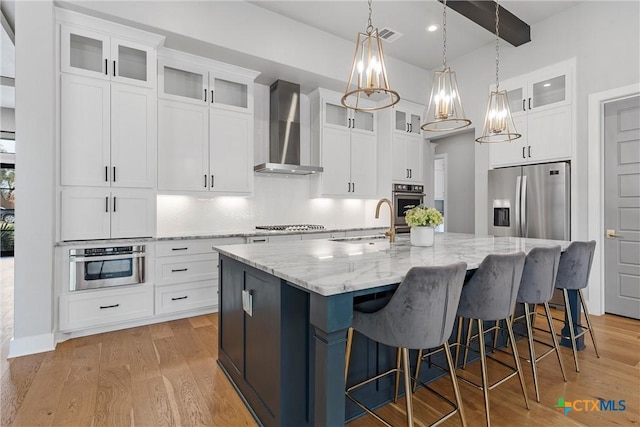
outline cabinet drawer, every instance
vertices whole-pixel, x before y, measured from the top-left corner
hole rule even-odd
[[[178,257],[156,259],[156,277],[155,275],[156,284],[160,285],[190,282],[204,280],[217,279],[218,253],[212,253],[210,254],[197,255]]]
[[[234,244],[240,244],[245,243],[244,238],[240,237],[235,238],[205,239],[183,240],[179,240],[164,242],[160,242],[156,244],[156,257],[163,257],[202,254],[210,254],[215,252],[212,248],[217,245]]]
[[[134,287],[67,294],[60,296],[60,331],[67,331],[93,327],[152,316],[153,312],[153,287],[149,285],[139,285]]]
[[[164,314],[206,307],[217,307],[218,301],[218,283],[216,279],[215,281],[206,281],[156,287],[156,314]]]

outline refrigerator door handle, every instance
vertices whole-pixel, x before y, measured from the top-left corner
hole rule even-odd
[[[521,206],[521,176],[517,176],[516,179],[515,214],[515,221],[516,237],[522,237],[521,218],[521,211],[520,213]]]
[[[527,209],[527,176],[523,174],[522,179],[522,186],[520,204],[521,202],[521,222],[522,228],[521,237],[528,237],[528,232]]]

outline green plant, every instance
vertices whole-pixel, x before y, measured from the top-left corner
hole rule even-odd
[[[0,226],[0,251],[13,251],[14,247],[14,225],[7,223],[2,223]]]
[[[405,218],[406,223],[411,227],[424,226],[434,227],[443,223],[444,221],[442,214],[434,208],[430,208],[420,205],[406,211]]]

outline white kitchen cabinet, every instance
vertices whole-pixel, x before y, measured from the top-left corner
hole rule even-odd
[[[392,147],[392,178],[394,183],[422,183],[423,179],[423,151],[425,142],[422,138],[417,138],[403,134],[394,134],[391,141]]]
[[[324,169],[323,173],[312,176],[313,191],[316,196],[364,198],[373,198],[377,196],[377,122],[375,113],[349,110],[340,104],[341,94],[317,88],[310,96],[312,109],[312,164],[320,164]]]
[[[154,192],[149,190],[120,189],[78,188],[64,188],[62,192],[62,212],[61,239],[65,241],[76,240],[145,237],[153,237],[155,233],[156,198]]]
[[[253,82],[258,73],[215,61],[204,59],[168,49],[163,49],[159,64],[159,97],[172,100],[187,102],[199,105],[205,105],[253,114]]]
[[[157,128],[157,102],[154,90],[79,76],[62,74],[61,90],[61,185],[72,185],[106,187],[151,188],[155,187]]]
[[[393,109],[393,125],[392,129],[395,134],[404,134],[422,139],[421,123],[424,107],[405,101],[400,101]]]
[[[490,144],[490,166],[495,167],[563,160],[570,158],[572,154],[572,144],[573,126],[572,122],[573,100],[572,92],[574,67],[573,62],[569,61],[539,70],[501,83],[500,90],[506,90],[515,127],[522,137],[512,142]]]
[[[244,243],[244,238],[222,238],[218,239],[190,239],[161,242],[156,244],[155,277],[155,302],[157,315],[181,312],[188,312],[189,310],[204,309],[216,311],[218,303],[218,254],[213,248],[217,245]]]
[[[90,328],[152,317],[154,313],[154,287],[148,284],[138,285],[78,292],[67,292],[60,295],[59,302],[59,329],[63,332]]]
[[[140,37],[149,40],[148,42],[137,42],[122,38],[117,34],[102,32],[66,23],[61,25],[61,70],[65,72],[104,80],[152,88],[156,88],[156,46],[161,37],[140,32]],[[126,33],[125,37],[131,35]],[[104,22],[99,20],[95,22]]]
[[[252,193],[253,182],[253,81],[258,73],[217,62],[165,49],[159,62],[159,96],[164,99],[159,100],[158,147],[158,190],[173,192],[210,192],[222,195],[244,195]]]

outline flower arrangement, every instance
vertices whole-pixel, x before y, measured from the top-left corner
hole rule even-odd
[[[430,208],[420,205],[406,211],[405,218],[406,223],[411,227],[425,226],[430,227],[435,227],[443,223],[444,219],[441,213],[434,208]]]

